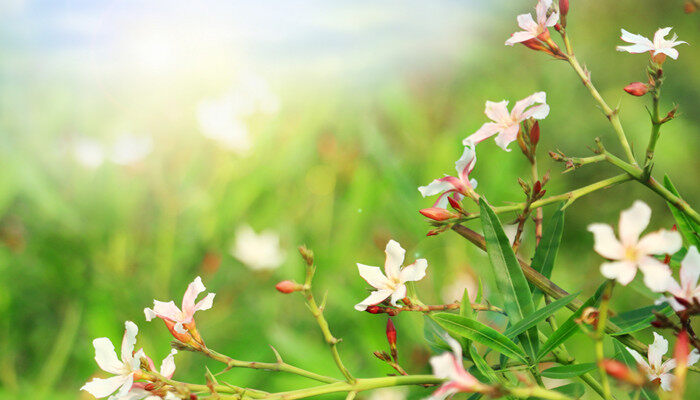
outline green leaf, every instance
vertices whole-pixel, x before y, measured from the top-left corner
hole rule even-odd
[[[454,314],[446,313],[437,313],[433,317],[436,323],[446,330],[450,334],[467,338],[473,341],[483,344],[492,350],[497,351],[512,358],[515,358],[524,362],[526,359],[525,355],[520,348],[503,334],[475,320]]]
[[[550,278],[559,248],[564,228],[564,211],[562,208],[564,203],[562,203],[550,218],[544,229],[542,237],[535,251],[532,261],[531,266],[545,277]],[[536,308],[543,297],[543,293],[533,285],[529,284],[533,294],[533,304]]]
[[[470,345],[469,350],[470,356],[474,363],[474,365],[479,372],[487,379],[487,383],[498,382],[498,377],[496,373],[480,354],[479,355],[475,347]]]
[[[541,375],[548,378],[557,379],[565,379],[574,377],[579,376],[586,373],[596,369],[598,364],[594,363],[582,363],[580,364],[575,364],[558,366],[550,368],[541,372]]]
[[[667,202],[669,208],[676,222],[678,229],[689,244],[694,245],[700,248],[700,227],[684,213],[673,205]],[[664,177],[664,186],[670,191],[677,196],[680,196],[667,174]]]
[[[475,303],[481,303],[483,296],[483,283],[480,277],[478,280],[478,283],[477,294],[475,298]]]
[[[469,294],[467,288],[465,288],[464,291],[461,303],[460,310],[460,315],[464,317],[470,318],[474,318],[474,312],[472,308],[471,303],[469,299]]]
[[[514,252],[498,218],[483,197],[479,202],[487,253],[491,263],[497,287],[504,300],[504,308],[511,324],[516,324],[534,312],[534,308],[531,291]],[[539,345],[537,327],[534,326],[527,331],[521,334],[520,340],[523,347],[530,357],[534,360]]]
[[[585,392],[585,388],[583,384],[577,382],[565,385],[554,388],[552,390],[573,398],[579,398],[583,396]]]
[[[443,351],[451,351],[450,346],[445,342],[443,338],[447,333],[436,323],[427,316],[425,316],[424,321],[424,325],[423,330],[424,338],[427,343],[433,352],[437,353]]]
[[[559,299],[553,302],[529,315],[524,319],[506,329],[504,333],[507,337],[512,338],[516,336],[550,316],[560,309],[566,306],[577,297],[579,293],[574,293]]]
[[[616,336],[633,333],[646,328],[651,327],[651,322],[656,319],[656,318],[653,312],[655,311],[663,314],[669,316],[673,314],[672,308],[667,303],[649,306],[625,312],[610,318],[610,321],[616,324],[621,330],[610,335]]]
[[[580,330],[578,323],[576,321],[581,315],[584,309],[596,305],[600,299],[607,282],[604,282],[597,290],[595,294],[590,298],[559,327],[546,342],[541,349],[536,360],[540,359],[565,341]]]
[[[614,347],[616,352],[616,358],[622,362],[629,367],[636,370],[638,368],[636,361],[624,345],[616,340],[613,340]],[[644,388],[641,393],[642,398],[649,400],[659,400],[658,395],[652,391],[648,389]]]

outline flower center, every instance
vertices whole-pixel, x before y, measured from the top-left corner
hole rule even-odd
[[[636,247],[634,246],[629,246],[625,248],[624,256],[625,260],[632,262],[636,262],[637,261],[639,257],[639,253]]]

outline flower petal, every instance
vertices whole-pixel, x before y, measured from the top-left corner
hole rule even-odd
[[[165,302],[154,300],[154,304],[153,311],[158,317],[163,318],[167,318],[176,321],[182,319],[182,314],[181,310],[177,307],[173,301]]]
[[[696,288],[698,285],[698,281],[700,278],[700,254],[696,246],[691,246],[681,262],[680,275],[680,279],[682,287],[687,287]]]
[[[441,180],[439,179],[435,179],[429,184],[425,186],[420,186],[418,189],[422,196],[426,197],[441,193],[450,190],[454,189],[453,185],[448,181]]]
[[[138,327],[134,323],[130,321],[125,321],[125,331],[122,342],[121,352],[122,362],[126,363],[133,358],[134,347],[136,342],[136,338],[138,331]]]
[[[504,100],[499,102],[486,101],[485,106],[484,112],[486,116],[495,122],[501,122],[509,118],[509,113],[507,107],[508,101]]]
[[[603,257],[614,260],[619,260],[624,258],[624,249],[622,245],[615,236],[612,228],[610,225],[598,223],[588,225],[588,229],[594,236],[594,250]]]
[[[531,117],[538,119],[543,119],[549,114],[549,107],[546,103],[546,93],[542,91],[541,92],[537,92],[517,102],[516,103],[511,113],[511,119],[520,122]]]
[[[517,139],[517,135],[520,128],[518,123],[509,126],[498,134],[494,140],[495,143],[505,151],[511,151],[508,149],[508,145]]]
[[[177,350],[172,349],[169,355],[164,358],[161,364],[160,369],[160,374],[168,378],[172,378],[174,374],[176,367],[174,360],[174,355],[177,354]]]
[[[645,202],[638,200],[633,203],[631,207],[621,212],[619,222],[619,228],[620,240],[624,246],[636,245],[643,230],[648,226],[651,214],[651,209]]]
[[[189,285],[183,297],[182,304],[182,310],[183,314],[190,316],[194,313],[195,303],[196,297],[202,292],[206,290],[206,289],[198,275]]]
[[[665,391],[671,391],[672,389],[672,384],[674,377],[673,375],[669,373],[664,373],[666,374],[662,374],[659,376],[660,382],[660,387]]]
[[[662,336],[655,332],[653,332],[654,337],[654,341],[649,347],[648,352],[648,356],[649,364],[652,369],[658,369],[661,365],[663,356],[667,353],[668,349],[668,341]]]
[[[603,276],[609,279],[614,279],[622,285],[626,285],[634,279],[637,269],[633,263],[626,261],[615,261],[615,262],[602,263],[600,270]]]
[[[647,38],[641,35],[633,34],[629,32],[624,29],[621,29],[621,39],[626,42],[636,44],[642,44],[646,46],[650,49],[653,49],[653,43]]]
[[[667,287],[669,278],[671,278],[671,272],[668,266],[651,257],[643,257],[639,262],[639,269],[643,272],[645,285],[654,292],[663,292]]]
[[[689,353],[687,361],[687,366],[690,366],[696,364],[700,359],[700,352],[698,349],[694,349]]]
[[[645,254],[675,254],[682,246],[682,238],[680,233],[676,231],[662,230],[650,233],[641,238],[637,246],[638,249]]]
[[[361,277],[369,284],[373,287],[380,289],[387,289],[387,285],[389,282],[387,278],[381,271],[380,267],[368,266],[363,264],[357,263],[358,271]]]
[[[455,166],[459,179],[463,182],[469,182],[468,176],[474,168],[476,160],[475,150],[473,146],[465,146],[464,151],[460,159],[455,162]]]
[[[120,374],[123,366],[123,364],[118,358],[113,343],[107,338],[98,338],[93,340],[93,344],[95,351],[95,356],[94,358],[98,365],[103,371],[115,374]]]
[[[528,13],[529,14],[521,14],[517,16],[517,20],[519,27],[525,31],[532,33],[536,35],[538,31],[539,27],[538,23],[533,19],[532,15]]]
[[[401,270],[399,277],[399,281],[403,283],[409,281],[418,281],[425,277],[428,264],[426,259],[417,259],[415,262],[407,266]]]
[[[373,305],[379,304],[387,298],[392,295],[393,291],[389,289],[384,289],[382,290],[374,291],[365,299],[361,302],[357,304],[354,308],[359,311],[365,311],[368,306]]]
[[[457,379],[459,375],[455,368],[456,364],[455,360],[455,356],[450,353],[446,352],[438,356],[434,356],[430,358],[430,363],[432,367],[433,373],[436,377],[443,379],[448,379],[453,380]]]
[[[402,284],[399,284],[393,292],[391,296],[390,302],[393,306],[397,306],[397,302],[402,299],[406,297],[407,289],[406,285]]]
[[[128,376],[118,375],[106,379],[94,378],[83,386],[81,388],[97,398],[103,398],[113,393],[127,381]]]
[[[400,269],[405,257],[406,250],[402,248],[399,243],[392,239],[387,243],[385,250],[386,257],[384,269],[387,278],[391,279],[399,277]]]
[[[636,351],[628,347],[626,347],[627,351],[631,354],[639,366],[640,365],[644,370],[648,371],[650,369],[649,365],[645,359]]]
[[[201,311],[210,309],[213,305],[213,300],[215,297],[215,293],[208,293],[204,298],[197,303],[195,304],[194,311]]]
[[[500,125],[492,122],[487,122],[482,125],[477,131],[463,140],[463,145],[467,145],[468,143],[472,143],[477,144],[501,131]]]
[[[528,31],[520,31],[514,33],[505,41],[505,45],[513,46],[514,44],[524,42],[533,39],[537,36],[533,33]]]

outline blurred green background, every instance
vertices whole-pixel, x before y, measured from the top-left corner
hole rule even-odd
[[[547,193],[559,193],[617,173],[606,165],[590,166],[566,175],[545,154],[557,148],[569,155],[587,155],[596,135],[618,152],[613,132],[568,65],[521,47],[505,47],[502,42],[516,29],[515,15],[531,11],[535,1],[441,1],[428,5],[417,2],[254,2],[225,5],[209,1],[196,6],[173,3],[12,1],[4,2],[0,38],[0,398],[91,399],[77,389],[97,371],[91,340],[104,335],[119,343],[125,319],[140,325],[139,344],[157,361],[168,353],[169,334],[160,321],[146,323],[142,310],[155,299],[179,301],[186,286],[197,274],[216,296],[213,309],[197,314],[198,327],[210,347],[242,360],[272,361],[271,343],[289,363],[336,376],[335,365],[300,297],[277,294],[273,284],[282,279],[302,279],[303,267],[295,246],[304,243],[315,251],[318,269],[315,285],[318,296],[328,293],[326,314],[348,368],[358,376],[377,376],[393,372],[371,355],[374,350],[385,350],[385,317],[356,312],[352,306],[366,296],[365,282],[357,275],[355,262],[382,266],[384,244],[393,237],[408,250],[407,259],[428,258],[428,276],[416,286],[426,303],[450,302],[478,276],[492,288],[486,257],[453,233],[425,238],[429,225],[416,211],[433,203],[420,197],[417,187],[453,170],[462,139],[485,123],[484,101],[516,100],[545,89],[552,112],[541,124],[540,171],[552,171]],[[680,59],[666,62],[662,108],[680,105],[681,116],[664,127],[657,153],[656,177],[667,171],[684,197],[698,207],[700,96],[698,15],[684,15],[681,1],[628,0],[612,2],[572,2],[569,29],[577,55],[610,105],[620,104],[622,122],[639,156],[650,131],[643,100],[621,91],[628,82],[644,80],[645,56],[616,53],[620,27],[650,37],[658,27],[671,26],[688,45],[680,46]],[[615,223],[619,212],[640,197],[653,207],[652,229],[672,226],[667,206],[645,189],[630,183],[578,200],[568,211],[564,243],[553,278],[564,288],[589,295],[601,281],[590,234],[584,229],[589,222]],[[522,200],[516,177],[528,178],[528,165],[517,149],[506,154],[490,141],[480,145],[474,177],[479,181],[478,191],[496,205]],[[279,234],[283,261],[277,270],[252,270],[231,253],[240,226]],[[404,367],[411,373],[427,372],[428,348],[422,338],[421,315],[395,317]],[[221,377],[231,383],[274,391],[314,384],[292,376],[252,370],[232,370]],[[204,382],[204,364],[216,372],[220,367],[193,354],[179,354],[176,379]],[[654,303],[651,295],[635,284],[617,292],[614,309],[624,310]],[[574,349],[583,361],[591,360],[591,341],[579,335]],[[249,101],[259,108],[232,115],[222,111]],[[207,123],[230,137],[206,137]],[[524,255],[532,254],[532,239],[526,239]],[[412,397],[428,395],[423,388],[413,388]],[[205,101],[221,105],[209,113]],[[649,343],[651,331],[639,336]]]

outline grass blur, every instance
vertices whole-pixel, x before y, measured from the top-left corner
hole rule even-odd
[[[597,135],[613,150],[619,151],[613,131],[568,66],[521,47],[508,48],[502,43],[515,28],[515,15],[531,11],[531,2],[499,1],[488,7],[467,3],[460,8],[465,28],[451,56],[411,58],[410,66],[395,59],[395,73],[322,75],[317,78],[301,64],[290,74],[272,74],[271,86],[281,100],[275,114],[256,115],[246,120],[253,139],[252,149],[242,156],[201,135],[195,114],[199,100],[223,94],[236,73],[212,67],[218,74],[188,75],[189,69],[161,81],[158,74],[127,78],[114,73],[104,80],[66,68],[44,68],[40,49],[3,46],[0,52],[0,237],[0,398],[90,399],[77,389],[96,372],[91,339],[106,336],[118,343],[126,319],[139,324],[139,343],[157,362],[169,352],[169,334],[160,321],[146,323],[142,310],[155,299],[179,301],[188,282],[200,274],[208,290],[217,293],[213,308],[197,315],[198,328],[211,348],[242,360],[272,361],[271,343],[289,363],[336,376],[334,363],[300,297],[276,293],[273,285],[281,279],[302,279],[303,266],[294,248],[304,243],[315,251],[318,268],[315,286],[318,297],[328,292],[326,314],[335,335],[343,338],[339,351],[354,375],[370,377],[393,372],[370,354],[385,347],[384,318],[354,311],[352,306],[365,296],[365,284],[357,275],[355,262],[381,266],[386,240],[396,238],[408,251],[407,259],[428,258],[428,277],[417,285],[422,299],[429,303],[457,300],[445,292],[465,270],[483,279],[487,290],[491,286],[486,257],[452,233],[426,239],[427,223],[416,211],[433,203],[420,197],[416,188],[451,170],[461,151],[460,141],[484,123],[484,100],[518,99],[545,89],[552,112],[541,124],[540,168],[553,174],[547,193],[556,194],[618,173],[608,166],[588,166],[562,177],[561,166],[549,161],[545,151],[559,148],[568,155],[586,155]],[[572,2],[569,29],[578,58],[592,71],[593,80],[610,104],[620,103],[622,121],[637,155],[641,155],[650,129],[643,100],[626,95],[620,88],[633,81],[644,80],[645,56],[617,53],[620,27],[649,37],[658,27],[673,26],[680,38],[692,44],[680,46],[680,59],[666,62],[662,108],[679,104],[682,115],[664,128],[657,151],[656,176],[665,170],[692,205],[700,207],[697,181],[700,115],[698,15],[683,15],[681,1],[626,0],[615,2]],[[665,204],[645,189],[630,183],[579,200],[569,209],[564,240],[553,280],[566,289],[590,294],[601,281],[590,234],[584,229],[589,222],[615,222],[619,211],[641,197],[653,207],[652,229],[673,224]],[[474,177],[479,181],[478,191],[496,205],[522,199],[516,177],[529,177],[528,166],[515,145],[509,154],[486,142],[480,146]],[[78,134],[107,144],[122,130],[151,135],[154,149],[144,159],[126,166],[107,161],[93,169],[77,163],[69,149]],[[264,272],[250,270],[229,253],[238,227],[278,231],[286,255],[280,269]],[[425,372],[429,350],[422,338],[422,320],[417,314],[396,317],[401,357],[410,373]],[[252,370],[233,370],[220,378],[234,384],[275,391],[311,384],[297,377]],[[204,382],[204,364],[216,372],[220,367],[193,354],[178,354],[176,379]],[[654,303],[641,284],[617,291],[614,309],[624,310]],[[580,334],[575,351],[583,362],[592,360],[591,342]],[[339,48],[334,62],[352,64]],[[416,387],[411,395],[420,398],[427,392]],[[691,374],[693,390],[698,390],[698,378]],[[532,254],[532,237],[523,252]],[[639,336],[648,342],[652,332],[646,331]]]

